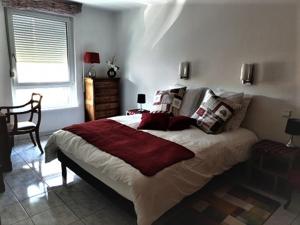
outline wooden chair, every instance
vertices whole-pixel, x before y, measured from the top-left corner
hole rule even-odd
[[[2,110],[6,110],[6,113],[4,113],[7,119],[8,127],[8,134],[11,136],[27,134],[29,134],[32,142],[35,146],[37,145],[43,155],[43,149],[40,142],[39,131],[41,120],[41,105],[42,95],[35,93],[33,93],[30,101],[25,104],[18,106],[8,106],[0,107],[0,112],[1,114]],[[29,118],[27,121],[19,122],[18,120],[18,116],[21,115],[27,115],[25,114],[29,114]],[[35,133],[36,141],[34,140],[33,133]],[[13,118],[13,124],[11,124],[11,118]],[[30,107],[30,109],[26,109],[26,107]],[[24,111],[20,111],[23,107]],[[11,111],[13,110],[19,110],[17,111]],[[36,122],[32,121],[35,119]]]

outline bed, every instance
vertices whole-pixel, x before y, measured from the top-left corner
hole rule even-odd
[[[230,132],[226,132],[216,135],[208,135],[197,128],[192,126],[190,129],[179,131],[167,131],[145,130],[143,131],[153,135],[176,143],[185,147],[194,153],[195,157],[177,163],[164,169],[151,177],[143,175],[140,171],[118,158],[98,149],[73,133],[64,130],[60,130],[54,133],[50,138],[46,146],[46,163],[56,158],[58,152],[73,163],[81,168],[93,177],[102,182],[122,196],[133,203],[137,217],[137,221],[138,225],[150,225],[163,214],[178,203],[184,198],[199,190],[210,180],[215,176],[229,169],[234,165],[247,159],[249,155],[250,147],[258,140],[254,133],[244,128],[240,128]],[[141,119],[141,115],[132,115],[109,118],[115,121],[136,129]]]

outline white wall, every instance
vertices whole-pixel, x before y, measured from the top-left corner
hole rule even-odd
[[[10,68],[9,63],[9,58],[7,43],[7,39],[5,26],[5,22],[4,11],[2,5],[0,5],[0,106],[6,105],[10,105],[12,100],[11,95],[10,87],[9,68]]]
[[[115,51],[115,30],[116,17],[114,12],[106,11],[98,9],[83,6],[81,14],[74,16],[74,32],[75,54],[75,65],[79,106],[74,108],[59,110],[44,111],[42,114],[41,132],[47,132],[52,131],[74,123],[78,123],[84,121],[84,113],[82,87],[82,57],[84,51],[95,51],[100,52],[101,64],[96,66],[97,75],[104,76],[105,61],[112,57]],[[0,105],[8,104],[12,104],[10,88],[9,69],[9,64],[7,46],[4,17],[4,11],[2,6],[0,6],[0,76]]]
[[[300,28],[297,19],[298,13],[296,5],[290,4],[250,4],[229,3],[223,4],[185,4],[179,17],[175,20],[167,15],[176,15],[177,8],[173,5],[164,6],[160,5],[148,10],[150,17],[145,16],[144,10],[129,10],[119,15],[119,52],[123,59],[123,110],[136,106],[136,92],[146,93],[148,104],[152,101],[155,90],[179,83],[193,87],[202,86],[214,88],[220,87],[229,90],[246,92],[255,95],[245,126],[255,131],[259,137],[285,141],[287,137],[284,133],[286,120],[282,116],[282,112],[287,109],[292,109],[295,116],[299,115],[299,90],[300,86],[299,71],[299,64],[297,60],[299,43],[297,35]],[[242,62],[256,63],[257,65],[255,85],[248,87],[241,85],[239,79],[240,70]],[[192,63],[192,78],[187,81],[180,80],[178,74],[178,64],[186,59]],[[171,27],[156,44],[152,46],[167,27]],[[176,21],[170,26],[165,24],[172,21]]]

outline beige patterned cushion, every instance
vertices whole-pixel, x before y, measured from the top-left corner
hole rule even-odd
[[[205,95],[203,100],[200,106],[193,115],[192,118],[197,119],[197,126],[202,130],[207,133],[214,134],[218,133],[222,131],[226,123],[233,115],[236,110],[240,109],[241,105],[227,99],[217,96],[210,90],[208,90]]]
[[[175,88],[167,90],[159,90],[156,92],[152,110],[150,111],[155,112],[164,112],[171,113],[174,115],[179,115],[179,111],[181,107],[183,98],[185,94],[186,88],[187,87],[182,87],[178,88]]]

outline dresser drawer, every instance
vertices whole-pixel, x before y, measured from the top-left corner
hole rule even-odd
[[[102,103],[104,104],[99,104],[95,105],[95,110],[97,111],[108,110],[115,109],[119,109],[119,103]]]
[[[111,96],[99,96],[95,97],[95,102],[96,106],[97,104],[106,103],[110,103],[119,102],[119,96],[115,95]]]
[[[97,90],[95,93],[95,97],[106,96],[117,96],[118,94],[118,89],[99,89],[101,90]]]
[[[112,82],[106,81],[108,82],[95,82],[94,84],[96,92],[97,91],[103,89],[118,89],[118,85],[120,85],[116,82]]]

